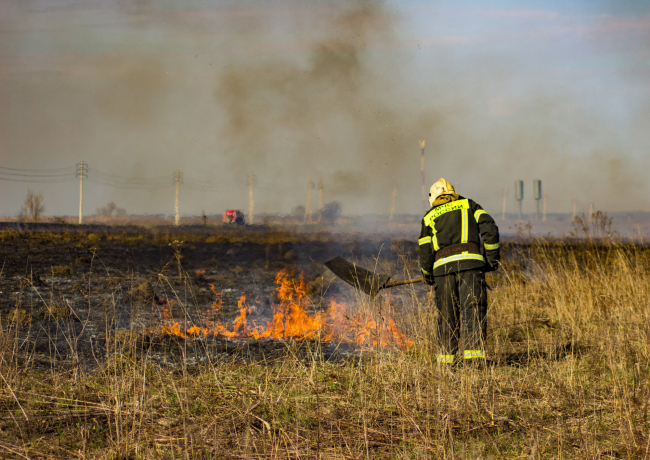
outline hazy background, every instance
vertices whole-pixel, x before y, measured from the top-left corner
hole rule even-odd
[[[397,213],[422,212],[418,139],[426,139],[426,187],[442,176],[494,213],[500,213],[504,187],[508,187],[510,213],[516,211],[512,187],[517,178],[526,181],[525,211],[533,210],[532,180],[542,178],[550,212],[571,212],[574,197],[579,211],[587,211],[590,202],[603,211],[650,210],[648,179],[650,158],[650,7],[632,1],[484,1],[478,2],[281,1],[127,0],[122,1],[0,0],[0,166],[14,168],[73,168],[82,159],[100,173],[135,179],[142,188],[125,190],[88,180],[83,205],[87,214],[113,200],[130,213],[174,213],[173,171],[182,170],[181,207],[182,214],[221,213],[226,207],[248,209],[248,174],[255,173],[255,212],[286,212],[305,203],[308,182],[323,176],[326,201],[339,200],[344,214],[388,213],[394,183],[398,184]],[[35,184],[0,181],[0,215],[16,215],[28,188],[44,191],[46,214],[76,214],[78,205],[78,182]],[[104,184],[120,182],[105,176]]]

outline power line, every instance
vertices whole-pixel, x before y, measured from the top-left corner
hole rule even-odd
[[[207,186],[203,186],[192,184],[188,182],[189,183],[185,183],[184,188],[193,191],[212,192],[216,192],[223,191],[225,187],[220,185]]]
[[[159,190],[169,188],[174,185],[168,183],[168,176],[162,176],[141,178],[127,177],[107,173],[85,166],[84,171],[84,176],[89,183],[123,189]],[[40,169],[9,168],[0,166],[0,181],[22,182],[29,183],[61,183],[75,181],[79,173],[78,169],[73,167]],[[187,179],[183,187],[189,190],[199,192],[220,192],[225,190],[226,185],[219,183]]]
[[[138,178],[128,178],[112,174],[104,173],[93,168],[87,168],[89,181],[97,184],[119,188],[130,189],[153,189],[151,190],[166,188],[170,186],[166,183],[166,177]]]
[[[0,171],[0,175],[12,177],[22,177],[45,178],[60,178],[71,177],[69,176],[75,172],[72,170],[66,173],[44,174],[30,174],[20,173],[8,172]]]
[[[167,180],[167,176],[163,176],[144,178],[128,178],[108,173],[104,173],[93,168],[87,168],[88,171],[93,174],[104,179],[117,181],[120,182],[129,182],[148,183],[152,183]]]
[[[186,178],[184,188],[194,191],[209,192],[218,192],[223,191],[228,187],[223,183],[219,182],[219,183],[204,181],[197,180],[193,178]]]
[[[19,182],[28,183],[62,183],[74,181],[77,179],[74,177],[58,179],[51,179],[45,178],[41,179],[37,178],[27,178],[23,179],[17,178],[9,178],[0,176],[0,180],[3,181]]]
[[[14,171],[18,172],[39,173],[52,173],[56,172],[69,171],[75,169],[72,167],[57,168],[43,169],[27,169],[17,168],[1,167],[0,165],[0,170]]]
[[[0,180],[6,181],[17,182],[42,183],[58,183],[73,181],[75,178],[74,168],[69,167],[65,168],[37,169],[28,169],[16,168],[0,167]]]
[[[147,189],[154,190],[166,188],[170,188],[170,185],[165,183],[154,184],[122,182],[106,180],[99,177],[88,174],[87,181],[95,184],[118,188],[125,189]]]

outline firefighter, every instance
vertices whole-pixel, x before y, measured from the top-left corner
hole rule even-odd
[[[437,357],[437,362],[449,364],[463,361],[481,364],[485,362],[486,317],[487,309],[487,286],[485,282],[485,272],[496,270],[499,266],[500,256],[499,234],[494,219],[473,200],[458,195],[451,184],[441,178],[430,188],[429,201],[431,208],[423,217],[419,242],[419,262],[425,283],[434,287],[436,305],[439,311],[438,322],[439,349]],[[463,347],[462,355],[458,352],[459,339]]]

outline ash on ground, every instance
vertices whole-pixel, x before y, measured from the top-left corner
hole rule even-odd
[[[0,240],[0,323],[3,338],[15,341],[15,352],[23,364],[46,368],[94,369],[109,358],[109,352],[128,342],[139,343],[131,352],[168,366],[197,366],[202,363],[229,360],[270,363],[291,356],[304,361],[356,360],[368,355],[369,349],[335,341],[321,342],[314,340],[244,340],[213,336],[186,339],[151,332],[159,326],[177,321],[184,324],[201,324],[208,314],[213,315],[215,303],[219,303],[218,318],[230,326],[239,313],[239,303],[244,296],[252,312],[260,318],[271,318],[278,300],[275,279],[280,270],[289,270],[295,274],[304,274],[307,289],[312,300],[311,313],[327,308],[324,302],[333,299],[354,302],[359,294],[327,272],[322,262],[341,254],[353,260],[370,260],[381,251],[383,260],[396,272],[404,268],[404,252],[416,254],[417,246],[403,243],[401,256],[385,249],[393,244],[390,240],[366,240],[300,236],[265,238],[256,234],[249,238],[237,237],[236,241],[219,241],[219,229],[214,234],[162,235],[139,229],[130,231],[107,228],[100,231],[69,230],[14,233]],[[393,303],[399,308],[400,299],[397,295]]]

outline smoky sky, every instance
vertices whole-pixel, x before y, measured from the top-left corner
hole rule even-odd
[[[605,211],[650,210],[648,189],[650,92],[650,12],[627,2],[497,3],[340,1],[210,2],[29,0],[0,2],[0,166],[18,168],[74,167],[81,159],[102,173],[144,180],[148,187],[125,190],[88,181],[83,205],[88,214],[112,200],[131,213],[172,213],[174,204],[173,171],[182,171],[181,210],[184,214],[219,213],[228,208],[248,208],[248,175],[253,172],[256,212],[287,212],[306,201],[308,183],[324,178],[325,202],[338,200],[346,214],[387,213],[397,183],[397,213],[421,213],[420,140],[426,139],[426,187],[442,176],[492,212],[500,212],[504,188],[508,188],[509,210],[514,212],[513,181],[526,180],[526,207],[532,209],[532,179],[542,179],[549,212],[570,212],[574,197],[582,211],[592,203]],[[0,215],[15,215],[28,188],[44,191],[46,214],[74,214],[77,208],[78,183],[28,184],[0,181]]]

